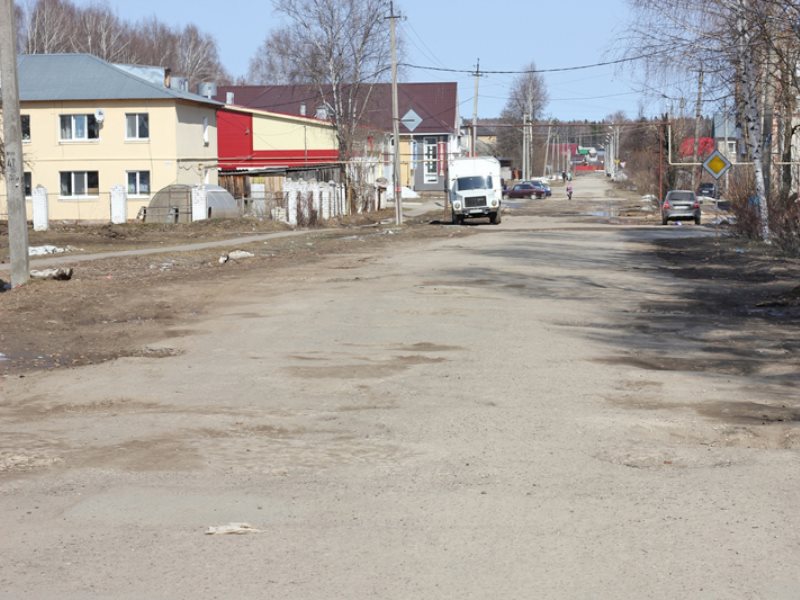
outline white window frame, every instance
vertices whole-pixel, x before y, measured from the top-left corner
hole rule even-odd
[[[99,197],[99,171],[63,171],[59,173],[59,198],[72,200],[79,199],[95,199]],[[89,174],[94,172],[97,176],[97,194],[92,194],[88,193],[89,187]],[[64,174],[70,174],[70,190],[71,194],[64,194],[63,189],[61,185]],[[76,176],[82,176],[83,189],[87,192],[83,194],[75,194],[76,182]]]
[[[95,142],[100,140],[99,124],[96,119],[95,115],[87,113],[72,113],[68,114],[60,114],[58,123],[59,133],[59,142]],[[84,130],[86,136],[80,137],[76,137],[76,119],[85,119]],[[65,118],[70,118],[70,137],[63,137],[64,130],[62,126],[62,120]],[[94,120],[94,124],[97,132],[97,137],[90,137],[89,133],[91,128],[91,121]]]
[[[126,172],[128,196],[131,197],[143,197],[151,195],[151,172],[146,170],[131,170]],[[141,176],[143,173],[147,173],[147,184],[148,188],[147,192],[141,191]],[[135,191],[131,193],[131,175],[135,175]]]
[[[148,141],[150,137],[149,113],[145,112],[139,112],[135,113],[125,113],[125,141]],[[140,135],[140,123],[139,118],[143,116],[146,120],[147,135],[145,136]],[[129,127],[128,123],[130,118],[133,118],[133,122],[135,130],[135,134],[133,137],[129,136]]]
[[[425,137],[423,140],[423,171],[424,183],[428,184],[433,183],[438,183],[439,179],[438,170],[438,138],[434,137]]]

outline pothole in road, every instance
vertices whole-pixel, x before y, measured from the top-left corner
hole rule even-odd
[[[704,359],[663,356],[656,357],[638,356],[619,356],[615,357],[606,357],[594,359],[598,363],[610,365],[620,365],[655,371],[711,372],[733,375],[750,375],[758,373],[761,365],[756,361],[737,359]]]
[[[707,417],[728,421],[752,424],[759,423],[766,425],[774,423],[800,423],[800,407],[792,407],[784,405],[777,406],[753,402],[737,402],[720,401],[692,406],[697,413]]]
[[[303,379],[308,378],[364,379],[369,378],[383,378],[403,371],[413,366],[446,362],[447,359],[440,357],[416,356],[402,356],[395,358],[361,364],[354,364],[330,366],[300,366],[290,367],[286,369],[292,376]]]
[[[609,450],[598,453],[592,456],[597,460],[615,465],[638,469],[656,470],[698,468],[712,468],[729,467],[734,464],[732,460],[715,452],[708,452],[702,453],[684,448],[679,448],[672,450]]]

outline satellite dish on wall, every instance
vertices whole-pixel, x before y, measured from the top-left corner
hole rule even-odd
[[[102,123],[104,121],[105,117],[105,113],[103,109],[97,109],[95,112],[95,118],[98,123]]]

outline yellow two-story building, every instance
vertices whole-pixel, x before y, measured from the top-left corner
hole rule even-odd
[[[25,195],[29,200],[38,185],[47,189],[48,217],[53,220],[109,221],[111,213],[111,188],[119,185],[127,192],[126,217],[135,218],[141,207],[146,207],[154,193],[165,186],[176,183],[193,185],[217,183],[217,138],[216,111],[221,104],[205,97],[171,88],[169,73],[161,69],[158,79],[152,76],[158,70],[150,69],[150,77],[142,76],[144,69],[111,64],[93,56],[84,54],[20,55],[18,68],[23,141]],[[0,214],[5,213],[5,182],[0,178]]]

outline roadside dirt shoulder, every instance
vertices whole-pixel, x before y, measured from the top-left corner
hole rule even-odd
[[[400,228],[380,224],[329,231],[309,231],[304,235],[244,245],[232,241],[228,248],[132,257],[117,257],[81,263],[71,281],[35,281],[26,286],[0,293],[0,375],[18,374],[37,369],[49,369],[87,365],[125,356],[147,356],[160,351],[146,349],[147,342],[177,334],[175,328],[196,318],[212,303],[231,280],[250,272],[263,271],[267,278],[309,263],[335,259],[345,255],[388,252],[393,245],[413,243],[421,239],[471,234],[471,229],[425,225],[412,222]],[[220,263],[219,257],[234,250],[245,250],[255,255],[251,258]],[[155,231],[147,233],[151,242],[165,239]],[[91,238],[97,234],[95,229],[84,228],[83,235]],[[69,238],[80,242],[79,231],[70,233]],[[107,252],[108,244],[94,247]],[[230,233],[230,229],[223,228],[217,231]],[[178,241],[169,237],[170,244]]]

